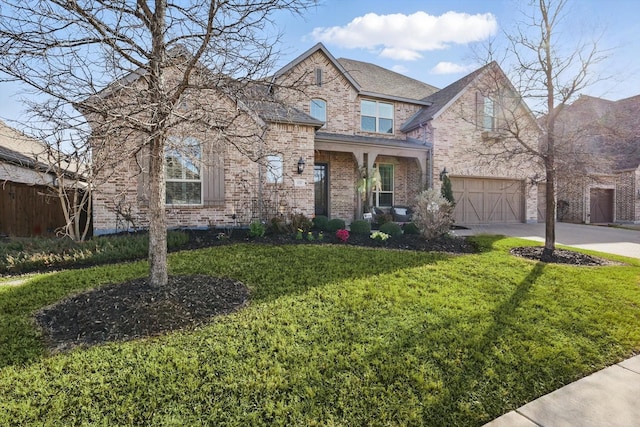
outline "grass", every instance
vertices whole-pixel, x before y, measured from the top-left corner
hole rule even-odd
[[[640,351],[640,261],[627,259],[628,265],[595,268],[547,265],[509,256],[508,248],[530,242],[479,236],[483,253],[460,256],[333,246],[290,246],[238,245],[175,253],[170,256],[171,274],[208,274],[235,278],[246,283],[253,293],[250,307],[200,328],[132,342],[112,344],[49,356],[41,346],[31,320],[34,311],[80,290],[144,275],[147,265],[142,262],[32,276],[21,286],[0,284],[0,425],[271,425],[330,426],[378,425],[477,426],[554,389]]]

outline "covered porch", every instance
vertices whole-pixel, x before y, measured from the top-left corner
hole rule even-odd
[[[417,194],[424,189],[432,186],[432,147],[430,143],[414,140],[400,140],[352,135],[333,134],[318,132],[315,139],[314,183],[315,199],[315,214],[344,219],[348,221],[362,218],[363,212],[375,206],[387,211],[393,205],[410,205]],[[369,193],[364,201],[358,190],[358,181],[364,178],[371,177],[376,165],[382,173],[382,191]]]

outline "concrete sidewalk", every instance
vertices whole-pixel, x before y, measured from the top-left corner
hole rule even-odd
[[[578,427],[625,427],[640,426],[640,356],[635,356],[561,388],[502,416],[485,425],[489,427],[561,427],[565,426]],[[556,228],[556,244],[615,254],[629,257],[640,258],[640,231],[580,224],[557,223]],[[493,234],[520,237],[536,241],[544,241],[544,224],[506,224],[504,225],[485,225],[471,226],[467,229],[456,230],[457,235]]]
[[[640,355],[602,370],[533,401],[514,411],[508,413],[485,425],[487,427],[561,427],[565,426],[578,427],[625,427],[640,426]]]

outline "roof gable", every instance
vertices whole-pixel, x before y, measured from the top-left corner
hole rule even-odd
[[[517,92],[507,77],[496,62],[492,61],[449,85],[441,90],[423,99],[431,104],[430,106],[423,108],[419,111],[402,126],[400,130],[406,133],[419,127],[425,123],[436,118],[449,108],[462,94],[468,90],[484,75],[489,71],[497,72],[500,79],[504,81],[508,89],[514,92]],[[533,118],[533,114],[523,102],[524,106]]]
[[[322,52],[357,91],[361,90],[359,83],[355,80],[353,78],[342,65],[326,48],[322,43],[318,43],[287,64],[275,73],[273,79],[274,80],[282,76],[290,71],[318,51]]]

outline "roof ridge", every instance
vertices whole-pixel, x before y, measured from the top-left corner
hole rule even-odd
[[[394,74],[395,74],[404,78],[409,79],[422,84],[426,86],[429,86],[437,90],[441,89],[423,81],[406,75],[385,67],[379,65],[371,62],[364,61],[348,58],[344,58],[342,57],[337,59],[338,62],[345,60],[345,61],[349,61],[356,62],[373,66]]]

